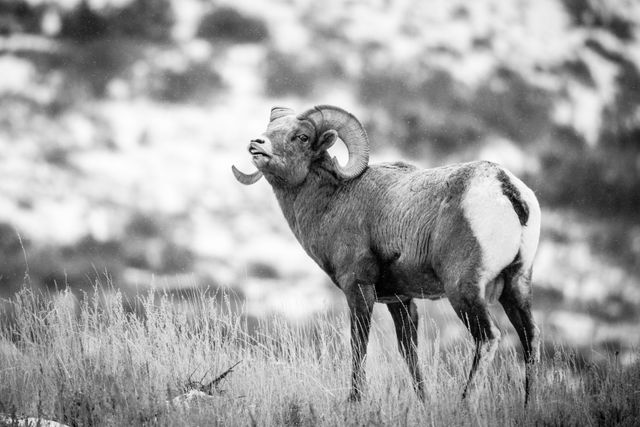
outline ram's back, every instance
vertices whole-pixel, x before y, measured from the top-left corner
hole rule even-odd
[[[371,180],[374,186],[379,188],[375,198],[371,199],[368,209],[372,240],[380,256],[384,259],[390,259],[402,254],[421,263],[427,262],[434,230],[444,204],[456,206],[460,205],[461,199],[472,178],[484,167],[484,162],[476,162],[429,169],[421,169],[401,163],[375,165],[370,168]]]

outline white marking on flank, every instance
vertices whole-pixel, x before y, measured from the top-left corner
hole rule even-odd
[[[492,280],[507,266],[516,258],[521,242],[521,226],[518,218],[509,199],[503,195],[500,181],[494,176],[479,175],[472,178],[462,200],[462,209],[471,229],[481,248],[482,254],[482,270],[483,279],[481,283]]]

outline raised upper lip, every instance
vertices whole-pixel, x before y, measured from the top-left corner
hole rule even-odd
[[[253,155],[262,155],[267,157],[271,157],[271,155],[264,150],[258,143],[254,142],[253,142],[249,144],[248,151]]]

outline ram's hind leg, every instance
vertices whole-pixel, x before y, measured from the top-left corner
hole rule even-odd
[[[447,295],[455,311],[472,335],[476,347],[468,379],[463,394],[463,398],[474,402],[487,379],[487,372],[492,362],[500,340],[501,334],[494,321],[488,309],[487,304],[483,297],[483,290],[484,284],[478,274],[470,273],[469,275],[460,279],[455,287],[448,290]]]
[[[501,335],[488,309],[485,297],[485,287],[493,278],[487,271],[487,266],[483,264],[483,250],[471,229],[465,226],[468,222],[464,216],[451,207],[445,206],[442,211],[443,221],[435,232],[437,236],[444,236],[434,242],[434,271],[444,286],[446,295],[456,313],[470,332],[475,343],[475,351],[468,378],[463,394],[463,399],[467,399],[473,405],[486,379],[488,369],[494,357]]]
[[[406,301],[400,301],[392,303],[388,303],[387,306],[394,322],[399,349],[405,360],[412,377],[414,388],[420,400],[424,400],[424,387],[418,362],[417,349],[417,340],[418,318],[415,303],[411,300]]]
[[[519,265],[509,266],[503,273],[505,282],[503,291],[499,300],[516,331],[522,344],[525,362],[525,406],[528,402],[530,393],[535,376],[535,367],[537,362],[539,362],[539,331],[534,321],[531,311],[531,270],[525,271],[518,269]]]

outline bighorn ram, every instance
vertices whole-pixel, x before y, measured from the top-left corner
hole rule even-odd
[[[273,107],[266,132],[249,144],[248,150],[258,171],[249,176],[232,167],[236,180],[248,186],[264,176],[272,188],[291,230],[307,253],[345,294],[350,311],[352,362],[352,386],[350,399],[360,399],[365,379],[363,362],[366,354],[373,303],[386,303],[395,324],[399,349],[408,365],[416,392],[422,399],[424,391],[416,350],[418,320],[413,298],[437,299],[447,297],[457,314],[472,334],[477,346],[462,398],[478,389],[496,350],[501,335],[488,309],[488,303],[499,301],[516,330],[523,347],[526,365],[525,402],[528,398],[533,367],[539,356],[539,333],[531,313],[531,271],[539,237],[540,209],[534,193],[510,172],[492,162],[480,161],[423,170],[401,162],[368,165],[369,153],[368,138],[362,125],[353,115],[337,107],[321,105],[298,115],[288,108]],[[345,167],[326,152],[338,138],[345,143],[350,157]]]

